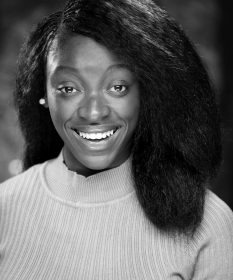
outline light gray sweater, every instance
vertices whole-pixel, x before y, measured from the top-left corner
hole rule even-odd
[[[194,238],[188,240],[182,236],[172,237],[163,233],[148,221],[143,212],[136,197],[131,172],[131,163],[130,159],[118,167],[86,178],[68,170],[63,163],[61,153],[58,158],[33,167],[21,174],[7,181],[0,185],[0,280],[37,280],[41,279],[52,280],[122,280],[126,279],[141,280],[191,279],[196,280],[233,280],[233,215],[228,206],[210,191],[207,191],[204,216],[202,223]]]

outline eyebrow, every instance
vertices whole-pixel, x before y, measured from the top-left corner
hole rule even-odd
[[[118,63],[120,64],[116,64],[109,66],[106,72],[117,69],[123,69],[130,70],[130,69],[129,65],[128,65],[124,63]]]
[[[79,69],[71,66],[61,65],[59,65],[55,70],[56,74],[57,72],[68,71],[78,74],[79,73]],[[105,72],[107,73],[108,72],[112,72],[110,71],[122,69],[130,70],[130,69],[129,65],[128,65],[124,63],[120,63],[118,64],[114,64],[109,66]]]

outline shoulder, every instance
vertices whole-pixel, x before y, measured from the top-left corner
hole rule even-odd
[[[38,165],[33,166],[27,170],[9,179],[8,179],[0,184],[0,202],[4,202],[3,201],[8,198],[11,198],[22,192],[24,188],[30,188],[30,186],[35,184],[36,180],[37,182],[39,178],[39,171],[42,164],[38,164]]]
[[[205,204],[203,220],[202,224],[202,228],[206,230],[210,233],[217,235],[224,232],[225,236],[228,232],[233,238],[233,213],[229,206],[222,200],[210,190],[207,190]]]
[[[215,194],[209,189],[206,192],[205,203],[203,217],[201,224],[195,235],[197,237],[196,240],[206,242],[224,242],[224,243],[229,241],[233,243],[233,213],[229,206]]]
[[[192,241],[192,254],[195,260],[195,264],[194,277],[191,279],[215,279],[217,280],[224,279],[228,280],[233,279],[233,213],[226,203],[211,191],[207,189],[205,204],[203,220]]]

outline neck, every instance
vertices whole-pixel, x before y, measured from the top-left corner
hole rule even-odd
[[[96,169],[89,168],[83,164],[77,159],[74,156],[66,146],[65,145],[62,151],[63,158],[63,162],[68,169],[69,170],[74,172],[85,177],[88,177],[111,169],[119,166],[129,159],[130,155],[130,153],[129,151],[123,154],[125,155],[123,156],[112,162],[111,161],[108,165],[106,162],[104,164],[108,167],[104,168]],[[94,158],[93,161],[95,160]],[[99,167],[98,165],[97,168]]]
[[[89,175],[88,177],[82,174],[69,170],[64,163],[64,159],[61,152],[58,158],[48,162],[45,169],[45,179],[47,183],[47,188],[57,197],[68,202],[75,202],[92,204],[95,203],[102,203],[115,200],[124,197],[130,193],[134,192],[134,181],[131,169],[131,156],[123,163],[117,167],[105,170],[98,170]]]

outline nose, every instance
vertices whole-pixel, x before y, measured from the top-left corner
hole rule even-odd
[[[90,123],[97,123],[104,119],[108,117],[110,113],[110,109],[108,105],[104,99],[98,96],[93,96],[86,98],[86,99],[82,105],[78,108],[78,113],[80,118],[84,119]]]

